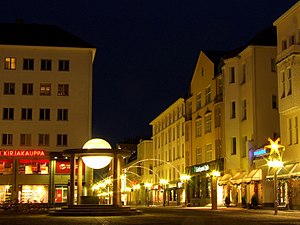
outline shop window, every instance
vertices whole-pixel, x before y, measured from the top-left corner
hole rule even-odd
[[[21,190],[19,193],[19,200],[20,202],[29,203],[48,203],[48,185],[23,185],[21,186]]]
[[[49,160],[45,160],[39,159],[41,160],[35,160],[26,159],[22,160],[19,160],[19,173],[22,174],[49,174]]]
[[[0,204],[7,203],[11,201],[12,199],[11,200],[12,190],[12,185],[0,185]]]
[[[67,201],[68,189],[67,185],[56,185],[55,190],[55,203],[66,203]]]
[[[13,160],[11,159],[7,160],[0,160],[0,174],[3,175],[8,174],[12,174],[13,172]]]

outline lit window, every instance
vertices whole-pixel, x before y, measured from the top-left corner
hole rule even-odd
[[[61,71],[69,71],[69,60],[59,60],[58,70]]]
[[[51,84],[40,84],[40,95],[43,96],[50,96],[51,94]]]
[[[29,59],[25,58],[27,59],[23,59],[23,70],[34,70],[34,59]]]
[[[12,57],[6,57],[5,60],[5,69],[10,70],[15,70],[16,68],[16,58]]]
[[[41,62],[41,70],[44,71],[51,71],[52,69],[52,61],[49,59],[42,59]]]
[[[69,94],[69,85],[67,84],[58,84],[58,94],[56,95],[61,96],[68,96]]]

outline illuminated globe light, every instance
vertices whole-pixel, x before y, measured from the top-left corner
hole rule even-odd
[[[111,156],[88,156],[88,155],[82,157],[83,162],[89,167],[93,169],[99,169],[103,168],[109,164],[111,162],[112,158]],[[102,139],[98,138],[94,138],[96,139],[92,139],[86,142],[82,148],[85,149],[112,149],[110,144],[106,141]]]

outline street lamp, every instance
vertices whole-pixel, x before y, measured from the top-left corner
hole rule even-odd
[[[220,172],[215,170],[211,172],[211,180],[212,178],[211,187],[211,192],[212,206],[212,210],[217,210],[217,179],[220,175]]]
[[[282,158],[282,151],[286,150],[285,149],[283,145],[278,144],[278,143],[280,140],[280,138],[277,138],[274,142],[270,137],[268,140],[270,143],[271,144],[264,147],[272,149],[270,151],[268,165],[269,167],[274,169],[274,193],[273,197],[274,205],[274,215],[277,215],[278,213],[278,208],[277,189],[277,172],[281,169],[283,165]]]
[[[191,178],[190,175],[185,174],[181,174],[180,177],[181,182],[184,184],[184,200],[185,206],[186,208],[188,203],[187,198],[187,183],[190,179]]]
[[[163,185],[163,205],[165,208],[166,198],[166,185],[168,184],[168,180],[164,179],[160,179],[160,184]]]

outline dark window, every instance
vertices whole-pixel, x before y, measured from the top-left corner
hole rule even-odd
[[[22,95],[33,95],[33,84],[31,83],[23,83],[22,88]]]
[[[40,109],[40,120],[50,120],[50,109]]]
[[[52,61],[49,59],[42,59],[41,62],[41,70],[44,71],[51,71],[52,69]]]
[[[69,71],[69,60],[59,60],[58,70],[61,71]]]
[[[7,95],[14,95],[15,93],[15,83],[4,83],[4,94]]]
[[[34,70],[34,59],[23,59],[23,70]]]

